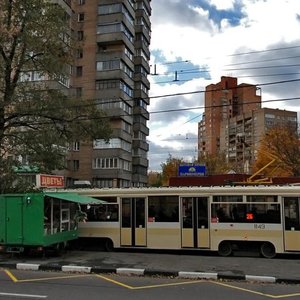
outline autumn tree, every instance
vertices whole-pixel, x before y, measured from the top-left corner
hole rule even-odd
[[[159,172],[154,172],[152,171],[148,173],[148,186],[154,187],[158,187],[162,186],[162,174]]]
[[[208,154],[202,155],[198,158],[198,163],[206,166],[206,173],[209,175],[213,175],[226,173],[231,169],[229,164],[226,161],[225,154],[221,153],[216,155],[212,154]]]
[[[185,163],[183,159],[184,158],[176,158],[169,154],[169,156],[166,161],[166,162],[161,164],[162,172],[162,185],[164,186],[168,186],[169,184],[169,178],[172,177],[178,176],[179,165]]]
[[[40,0],[0,0],[0,7],[0,193],[9,191],[15,178],[12,168],[20,163],[19,157],[26,157],[28,163],[39,167],[41,172],[49,172],[55,169],[63,169],[67,143],[80,140],[91,140],[95,138],[108,138],[111,132],[108,121],[97,107],[94,100],[86,101],[73,97],[69,97],[70,91],[67,87],[72,63],[72,59],[76,45],[71,34],[70,18],[61,6],[50,1]]]
[[[264,169],[263,172],[265,176],[300,176],[300,143],[297,131],[295,126],[285,125],[287,126],[277,126],[269,129],[263,137],[260,144],[257,155],[257,159],[254,165],[254,172],[264,167],[268,164],[270,165]]]

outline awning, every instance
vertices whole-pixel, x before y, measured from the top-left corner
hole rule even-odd
[[[107,203],[106,201],[97,199],[91,197],[80,195],[75,193],[63,192],[45,192],[44,195],[50,197],[59,199],[72,202],[83,204],[103,204]]]

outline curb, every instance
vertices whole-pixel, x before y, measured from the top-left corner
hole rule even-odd
[[[7,263],[0,263],[0,268],[5,269],[11,269],[37,271],[58,271],[71,273],[75,272],[80,273],[93,273],[97,274],[110,273],[124,275],[147,276],[156,276],[175,277],[187,279],[196,279],[219,280],[235,280],[251,282],[273,283],[277,283],[300,284],[300,278],[284,278],[269,276],[243,275],[230,274],[222,272],[218,273],[204,272],[173,271],[156,270],[150,269],[126,268],[113,268],[96,266],[94,267],[70,265],[46,264],[20,263],[13,264]]]

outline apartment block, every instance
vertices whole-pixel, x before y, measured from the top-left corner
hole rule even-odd
[[[237,78],[229,77],[222,77],[221,82],[207,86],[205,96],[205,109],[203,117],[201,121],[198,125],[198,149],[199,157],[208,154],[216,155],[224,152],[227,162],[231,163],[235,170],[241,173],[251,173],[251,166],[256,158],[256,153],[260,142],[263,136],[269,128],[279,125],[285,125],[294,126],[297,131],[297,112],[268,108],[261,108],[261,100],[260,91],[254,85],[244,84],[237,85]]]
[[[259,108],[261,109],[254,110],[235,117],[221,123],[220,140],[220,151],[226,154],[228,162],[229,162],[236,166],[236,169],[243,173],[250,173],[252,163],[255,161],[257,152],[260,142],[267,130],[275,126],[284,126],[286,125],[291,126],[297,130],[297,112],[270,108]]]
[[[220,150],[220,137],[221,123],[246,112],[254,110],[261,107],[261,97],[259,94],[260,91],[254,85],[246,84],[237,84],[237,78],[222,76],[220,82],[216,84],[211,84],[206,87],[205,96],[205,109],[202,120],[198,123],[198,152],[199,156],[207,154],[217,154]]]
[[[148,93],[150,86],[147,76],[150,72],[149,62],[150,58],[150,53],[149,49],[151,33],[151,25],[150,21],[151,11],[150,0],[74,0],[70,2],[74,17],[74,34],[77,38],[80,45],[76,53],[75,62],[71,81],[73,93],[77,96],[86,99],[97,99],[98,107],[105,112],[110,121],[113,133],[109,142],[99,139],[92,141],[76,141],[70,146],[67,161],[66,181],[69,186],[76,180],[88,180],[96,187],[116,187],[145,186],[147,182],[148,159],[147,155],[149,147],[146,139],[149,134],[147,123],[149,116],[147,108],[149,101]]]

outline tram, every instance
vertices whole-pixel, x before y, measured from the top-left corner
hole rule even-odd
[[[280,253],[291,253],[300,252],[300,221],[299,216],[300,186],[225,186],[219,187],[214,186],[210,187],[184,187],[138,188],[87,189],[75,190],[79,194],[103,200],[103,204],[84,205],[82,208],[87,215],[87,222],[79,224],[79,238],[102,238],[108,251],[114,248],[127,247],[157,249],[196,249],[210,251],[216,251],[223,256],[229,256],[237,249],[257,249],[263,257],[271,258]]]

